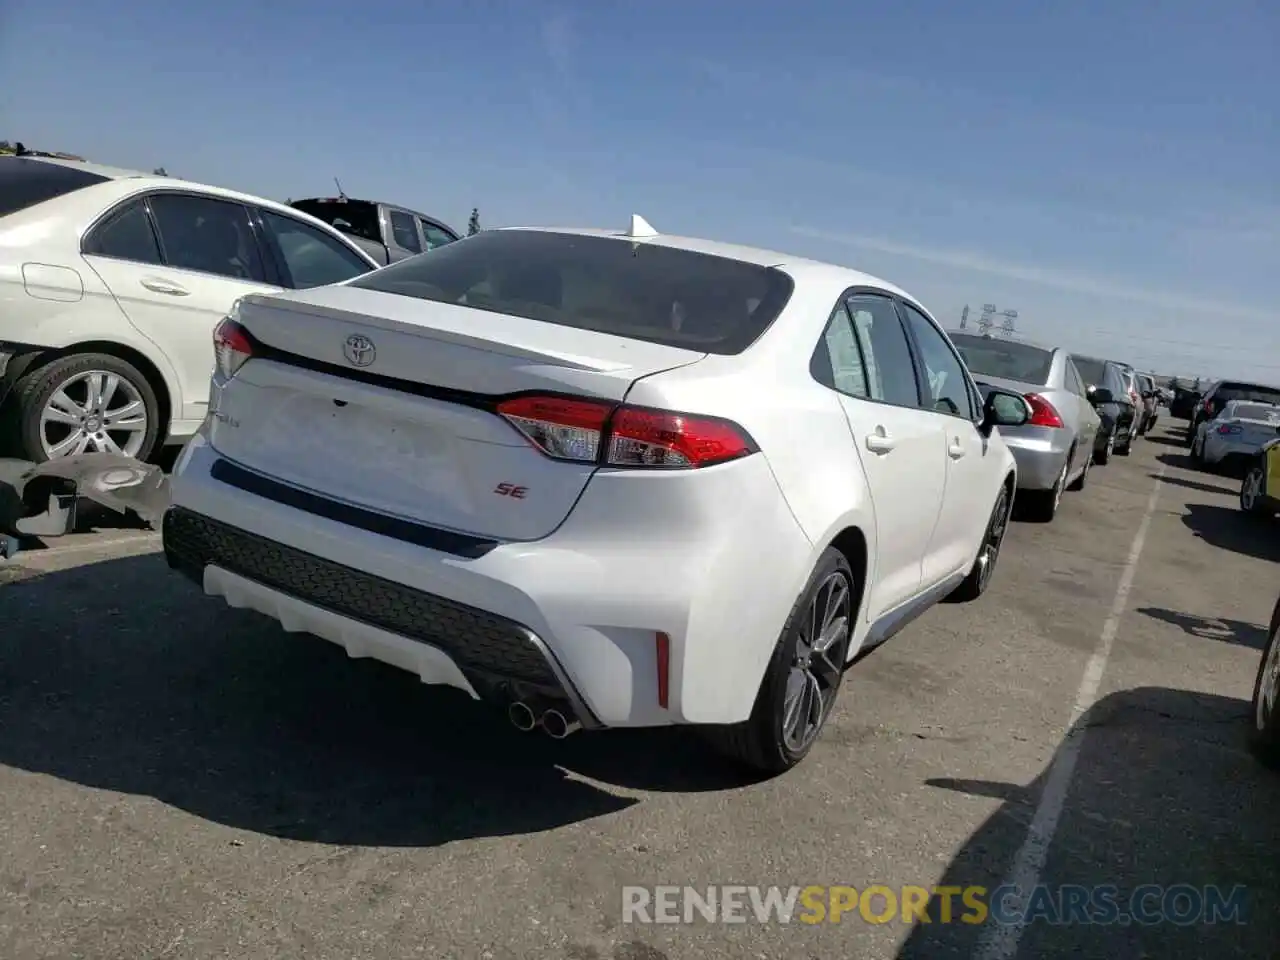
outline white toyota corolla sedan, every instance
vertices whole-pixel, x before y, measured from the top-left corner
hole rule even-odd
[[[996,428],[1026,422],[1027,404],[1016,392],[978,390],[947,337],[919,303],[892,285],[849,269],[764,251],[660,234],[637,216],[627,231],[508,229],[486,232],[336,286],[244,298],[216,331],[210,414],[177,463],[163,529],[167,560],[212,594],[343,646],[352,657],[373,657],[502,707],[516,726],[564,738],[578,729],[704,725],[723,749],[762,772],[781,772],[806,756],[831,713],[845,667],[943,597],[975,598],[985,590],[997,560],[1015,488],[1015,463]]]

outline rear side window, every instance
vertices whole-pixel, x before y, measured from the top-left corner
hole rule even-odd
[[[0,216],[11,214],[84,188],[106,182],[108,178],[81,169],[24,157],[0,157]]]
[[[952,334],[951,339],[972,375],[1008,379],[1041,386],[1047,383],[1052,363],[1052,355],[1050,351],[1027,344],[962,334]]]
[[[438,226],[420,218],[418,220],[429,250],[452,242],[458,239]]]
[[[334,237],[326,235],[312,226],[268,210],[262,210],[263,219],[277,244],[287,272],[286,286],[302,289],[341,282],[369,271],[371,267]]]
[[[494,230],[441,246],[429,255],[407,259],[353,281],[350,286],[504,314],[702,352],[730,355],[742,352],[772,324],[790,299],[794,283],[781,271],[728,258],[618,238],[523,230]]]
[[[145,264],[159,265],[162,261],[157,240],[143,201],[137,200],[128,204],[94,229],[84,244],[85,253]]]
[[[377,204],[366,201],[336,198],[332,199],[309,199],[292,202],[292,207],[317,218],[345,234],[381,244],[382,238]]]
[[[413,217],[406,213],[392,210],[389,215],[394,243],[401,248],[416,253],[421,253],[421,246]]]

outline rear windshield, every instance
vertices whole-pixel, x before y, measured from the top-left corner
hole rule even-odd
[[[1224,383],[1215,390],[1212,399],[1215,405],[1220,406],[1233,400],[1256,401],[1269,404],[1280,404],[1280,389],[1258,385],[1238,383]]]
[[[1231,415],[1237,418],[1270,421],[1275,421],[1280,418],[1280,407],[1264,404],[1257,404],[1241,403],[1234,406],[1231,411]]]
[[[1048,381],[1052,360],[1052,351],[1021,343],[963,334],[949,334],[952,340],[972,374],[1013,380],[1042,386]]]
[[[109,178],[80,169],[23,157],[0,157],[0,216],[5,216],[83,188],[106,182]]]
[[[319,219],[345,234],[378,243],[382,242],[377,203],[339,198],[325,199],[317,198],[291,202],[292,207]]]
[[[1106,365],[1105,361],[1084,357],[1077,356],[1072,358],[1079,374],[1087,386],[1106,386],[1105,381]]]
[[[703,352],[730,355],[742,352],[764,332],[782,311],[794,288],[790,278],[778,270],[732,259],[618,238],[506,229],[482,232],[351,281],[351,286],[500,313]]]

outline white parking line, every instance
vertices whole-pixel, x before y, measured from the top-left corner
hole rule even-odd
[[[1098,644],[1086,665],[1063,740],[1047,775],[1044,788],[1024,842],[1003,884],[1017,891],[1005,901],[1019,917],[1024,916],[1031,890],[1039,883],[1056,830],[1067,799],[1074,770],[1086,736],[1086,728],[1076,726],[1079,720],[1095,702],[1133,582],[1166,471],[1161,466],[1130,550],[1109,615],[1104,623]],[[976,960],[1013,960],[1026,925],[1025,919],[1010,925],[992,925],[987,928],[975,954]]]

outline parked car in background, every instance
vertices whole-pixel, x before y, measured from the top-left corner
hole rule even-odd
[[[1242,482],[1239,500],[1242,512],[1259,516],[1274,517],[1280,512],[1280,434],[1277,434],[1263,444],[1247,464]]]
[[[1194,444],[1201,424],[1216,417],[1228,403],[1234,400],[1242,400],[1274,405],[1280,405],[1280,388],[1264,384],[1233,380],[1223,380],[1210,384],[1195,407],[1185,441],[1188,448]]]
[[[1173,396],[1169,404],[1170,417],[1189,421],[1193,418],[1196,406],[1200,402],[1201,393],[1199,381],[1188,383],[1175,379],[1172,389]]]
[[[5,427],[4,454],[36,462],[91,451],[121,452],[145,460],[164,442],[184,442],[205,418],[214,356],[210,339],[214,328],[239,296],[331,284],[371,271],[377,264],[362,250],[326,224],[282,204],[204,184],[81,163],[23,157],[0,157],[0,421]]]
[[[1101,421],[1088,398],[1086,387],[1064,349],[954,331],[948,333],[978,385],[988,384],[1023,393],[1030,409],[1030,419],[1022,426],[1001,428],[1001,435],[1018,463],[1018,501],[1033,518],[1048,522],[1056,516],[1064,490],[1083,490],[1092,463]]]
[[[1144,435],[1156,426],[1158,419],[1159,408],[1161,401],[1160,392],[1151,376],[1139,373],[1136,377],[1139,394],[1142,400],[1142,415],[1138,430],[1139,435]]]
[[[1128,456],[1136,429],[1137,405],[1130,396],[1122,365],[1112,361],[1072,354],[1071,358],[1086,387],[1086,393],[1101,421],[1094,449],[1097,464],[1106,464],[1113,453]]]
[[[319,219],[348,236],[381,265],[392,263],[458,240],[459,234],[436,218],[402,207],[385,203],[340,196],[328,198],[315,198],[291,201],[291,206]]]
[[[1223,468],[1240,467],[1255,459],[1263,446],[1276,439],[1280,425],[1280,406],[1241,400],[1230,400],[1210,419],[1200,421],[1193,439],[1190,455],[1193,462],[1204,468]]]
[[[1263,765],[1280,770],[1280,680],[1280,601],[1276,602],[1270,622],[1268,639],[1262,651],[1252,699],[1251,724],[1249,743],[1253,753]]]
[[[627,231],[491,230],[328,289],[244,299],[216,333],[219,364],[212,385],[214,412],[176,465],[163,531],[165,556],[209,592],[345,647],[502,706],[516,727],[562,738],[581,728],[701,725],[728,754],[761,771],[780,772],[805,757],[831,713],[845,666],[942,598],[973,599],[985,591],[997,560],[1016,483],[1016,465],[998,429],[1023,425],[1029,413],[1021,394],[990,388],[985,402],[946,335],[908,293],[863,273],[771,252],[659,234],[638,216]]]
[[[1130,364],[1116,361],[1121,370],[1125,392],[1135,409],[1135,414],[1128,440],[1128,448],[1141,434],[1140,428],[1144,414],[1144,403],[1138,381],[1138,376],[1135,368]]]

